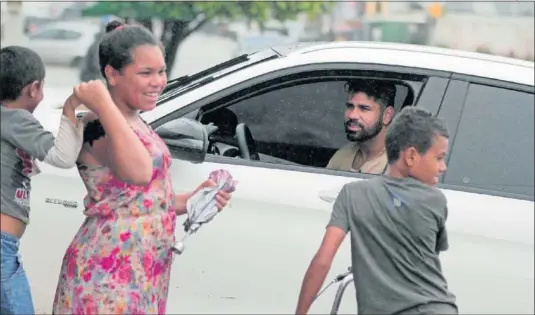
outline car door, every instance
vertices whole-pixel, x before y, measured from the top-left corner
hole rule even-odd
[[[78,57],[83,55],[86,51],[85,49],[81,54],[80,49],[82,44],[82,34],[78,31],[70,30],[62,30],[57,42],[57,52],[56,59],[57,57],[57,62],[66,65],[71,65],[74,60]]]
[[[207,178],[210,172],[217,169],[227,169],[239,183],[230,206],[208,225],[191,238],[183,255],[176,258],[169,292],[168,313],[209,313],[213,312],[238,313],[288,313],[294,310],[304,273],[320,243],[331,212],[332,204],[342,186],[348,182],[370,177],[363,174],[327,170],[322,167],[312,167],[281,162],[276,159],[265,161],[251,161],[222,156],[209,155],[204,163],[196,164],[174,159],[172,168],[175,191],[188,191]],[[252,117],[248,122],[255,138],[279,137],[278,142],[290,141],[303,142],[321,139],[321,135],[342,145],[346,141],[343,129],[343,114],[346,98],[343,82],[329,81],[275,89],[235,104],[260,119],[256,125]],[[421,104],[436,113],[448,80],[440,77],[426,77],[419,82],[420,92],[416,95],[417,107]],[[174,117],[196,117],[197,113],[223,99],[228,100],[230,92],[222,91],[207,104],[203,101],[193,104],[170,115]],[[349,242],[345,242],[333,264],[329,277],[345,271],[350,264]],[[332,305],[335,290],[329,290],[312,307],[312,313],[328,313]],[[340,313],[356,313],[356,306],[353,287],[347,291]],[[254,90],[253,83],[248,83],[233,89],[233,95],[252,94]],[[266,118],[272,126],[271,135],[259,127]],[[275,74],[271,73],[270,79],[280,82]],[[267,86],[273,86],[274,82],[263,82]],[[184,234],[178,229],[177,237]],[[154,123],[155,130],[161,123]],[[370,64],[362,67],[374,68]],[[284,76],[284,70],[277,75]],[[228,106],[236,112],[240,111]]]
[[[454,76],[455,80],[451,81],[438,115],[446,120],[450,131],[450,152],[447,171],[444,175],[439,186],[447,196],[449,215],[447,225],[450,241],[450,248],[441,258],[450,287],[457,296],[460,313],[499,314],[534,314],[534,205],[533,200],[534,168],[534,102],[533,87],[463,76]]]

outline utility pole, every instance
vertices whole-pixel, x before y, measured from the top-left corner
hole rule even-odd
[[[24,45],[24,37],[25,39],[24,30],[24,19],[22,11],[23,2],[15,0],[10,0],[5,2],[8,14],[7,19],[3,24],[3,33],[2,46],[14,45],[18,45],[20,46]]]

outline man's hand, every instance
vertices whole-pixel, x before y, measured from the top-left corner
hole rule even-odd
[[[335,226],[328,226],[321,245],[318,251],[312,260],[304,278],[296,311],[296,314],[301,315],[307,314],[329,271],[335,255],[346,234],[344,230]]]

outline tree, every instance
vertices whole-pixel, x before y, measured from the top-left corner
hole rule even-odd
[[[295,19],[299,14],[304,13],[315,17],[328,10],[332,6],[331,2],[307,2],[303,1],[287,2],[239,1],[235,2],[219,1],[180,2],[154,1],[139,2],[121,1],[112,2],[102,1],[84,10],[84,16],[91,16],[114,15],[126,19],[134,19],[152,31],[152,18],[162,19],[164,27],[161,37],[161,41],[165,48],[165,59],[168,66],[168,73],[172,69],[179,46],[187,37],[210,21],[216,18],[231,20],[243,18],[250,22],[254,21],[262,28],[269,19],[284,21]]]

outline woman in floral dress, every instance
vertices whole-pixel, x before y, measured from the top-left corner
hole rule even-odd
[[[172,257],[176,216],[186,213],[186,201],[194,192],[186,194],[174,194],[172,187],[170,169],[171,157],[166,145],[152,129],[142,121],[138,114],[139,110],[150,110],[155,107],[157,98],[166,85],[165,64],[161,46],[149,31],[139,26],[124,25],[114,21],[108,25],[107,32],[99,46],[100,69],[107,82],[109,91],[101,81],[91,81],[75,87],[75,94],[83,104],[93,104],[98,110],[85,116],[84,146],[78,161],[78,170],[88,192],[84,202],[86,218],[67,250],[64,257],[53,307],[53,314],[165,314]],[[229,194],[219,192],[216,198],[221,209],[230,198]],[[198,189],[216,184],[208,181],[201,184]]]

